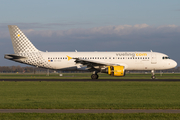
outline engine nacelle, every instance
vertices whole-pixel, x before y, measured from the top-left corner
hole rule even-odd
[[[108,74],[112,76],[125,76],[125,71],[124,66],[108,66]]]

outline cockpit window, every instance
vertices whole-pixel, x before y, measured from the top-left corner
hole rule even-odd
[[[162,59],[170,59],[170,57],[162,57]]]

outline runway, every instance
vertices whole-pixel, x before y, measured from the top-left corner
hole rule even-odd
[[[154,79],[156,80],[148,79],[99,79],[95,80],[89,79],[0,79],[0,81],[16,81],[14,82],[23,81],[65,81],[63,82],[68,81],[72,81],[77,82],[82,81],[87,82],[85,81],[89,82],[87,81],[96,82],[111,81],[119,82],[124,81],[145,81],[158,82],[156,81],[163,82],[180,82],[180,79]]]
[[[161,109],[0,109],[0,113],[180,113],[180,110],[174,109],[163,109],[165,110]]]

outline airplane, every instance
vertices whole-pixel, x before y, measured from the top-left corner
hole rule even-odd
[[[71,52],[44,52],[37,49],[24,34],[17,26],[13,25],[8,25],[9,30],[12,43],[14,51],[14,54],[5,54],[4,58],[17,62],[18,62],[34,66],[48,69],[59,70],[68,70],[72,71],[77,70],[81,70],[93,72],[91,76],[92,79],[97,79],[99,78],[98,73],[104,73],[108,74],[112,76],[118,76],[120,77],[125,76],[126,71],[131,70],[146,70],[144,71],[150,70],[152,74],[150,78],[155,79],[155,70],[164,70],[173,68],[177,66],[177,62],[171,59],[165,54],[157,52],[149,51],[150,52],[144,51],[146,52],[142,51],[136,52],[138,51],[126,52],[77,52],[79,51]]]

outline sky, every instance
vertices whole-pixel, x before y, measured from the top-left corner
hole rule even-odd
[[[1,4],[0,5],[0,66],[9,66],[16,65],[24,66],[23,64],[4,59],[4,54],[10,54],[14,53],[7,25],[17,25],[37,48],[42,51],[76,51],[74,50],[81,51],[151,51],[160,52],[166,54],[180,65],[180,53],[179,55],[180,47],[180,1],[178,0],[127,0],[55,0],[33,0],[29,1],[21,0],[12,1],[4,0],[0,0]]]

